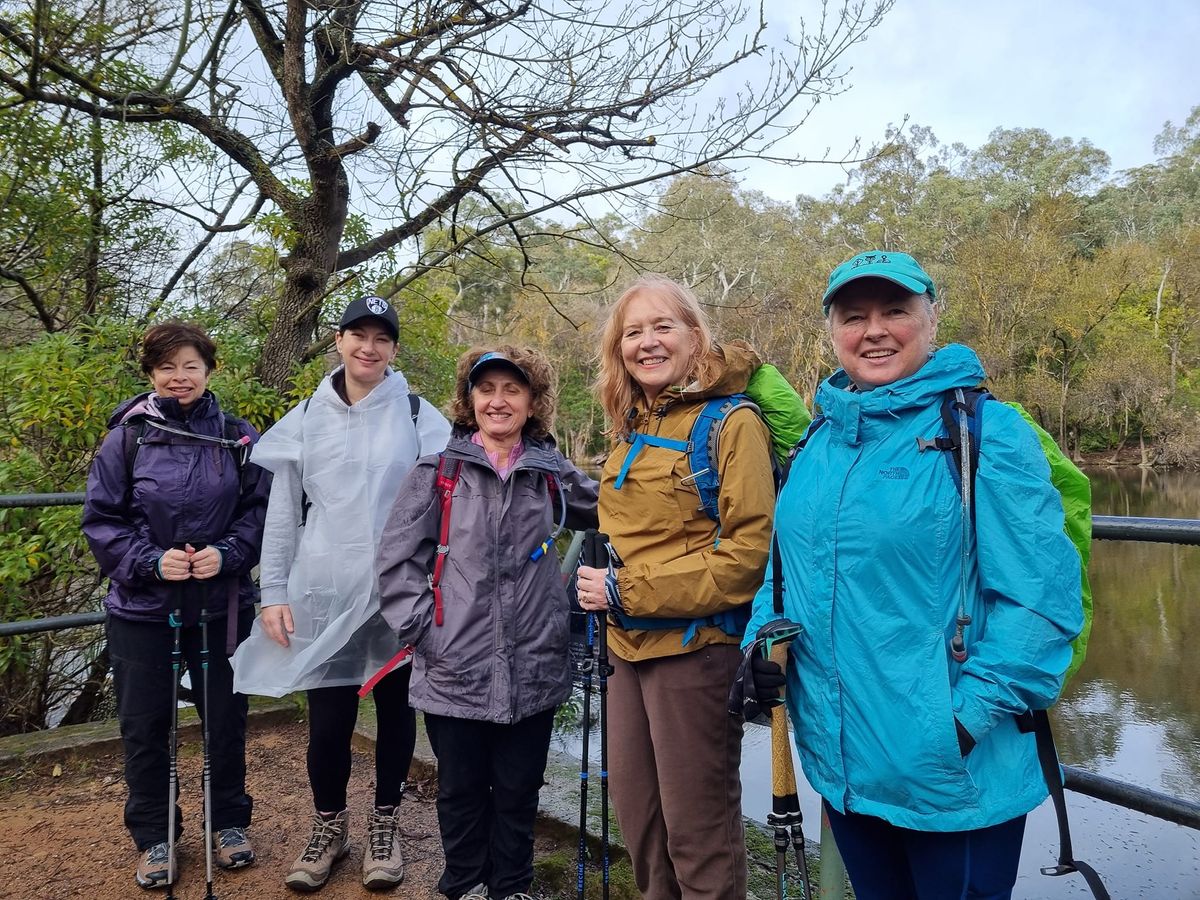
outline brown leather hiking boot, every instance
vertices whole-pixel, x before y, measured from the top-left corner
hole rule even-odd
[[[372,890],[386,890],[400,884],[404,875],[404,866],[398,834],[398,807],[376,808],[370,814],[368,822],[368,838],[363,860],[363,885]]]
[[[311,837],[306,847],[294,864],[292,870],[285,878],[285,884],[294,890],[308,892],[319,890],[328,880],[335,864],[346,857],[350,851],[347,824],[347,810],[342,811],[329,819],[318,813],[313,816]]]

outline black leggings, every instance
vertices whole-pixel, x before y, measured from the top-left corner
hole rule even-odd
[[[307,690],[309,714],[309,740],[307,752],[307,767],[316,810],[323,812],[339,812],[347,807],[347,790],[351,769],[351,741],[358,713],[358,688],[351,685]],[[411,664],[406,664],[390,673],[377,683],[372,692],[376,709],[377,733],[375,760],[375,806],[393,806],[399,804],[414,752],[416,731],[415,714],[407,703]]]

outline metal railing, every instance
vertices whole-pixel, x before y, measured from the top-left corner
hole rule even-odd
[[[1200,804],[1126,783],[1070,766],[1063,766],[1065,788],[1117,805],[1200,831]],[[1200,545],[1200,520],[1141,517],[1094,516],[1092,534],[1095,539]],[[102,611],[46,618],[0,623],[0,638],[102,624],[106,615]],[[0,495],[0,508],[61,506],[79,504],[85,499],[83,493],[57,493],[50,494]],[[563,566],[578,553],[578,541],[574,541]]]

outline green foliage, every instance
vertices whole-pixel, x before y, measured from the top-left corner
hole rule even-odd
[[[145,387],[133,357],[140,331],[129,323],[102,321],[87,327],[50,335],[0,351],[0,493],[82,491],[93,454],[105,431],[105,420],[120,400]],[[79,507],[0,509],[0,620],[7,621],[72,613],[97,608],[99,579],[79,528]],[[89,657],[92,635],[75,631],[59,638],[33,637],[24,640],[0,642],[0,705],[5,711],[0,727],[2,733],[41,726],[49,709],[71,694],[74,684],[60,662],[74,653]]]

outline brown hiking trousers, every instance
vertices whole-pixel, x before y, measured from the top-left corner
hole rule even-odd
[[[741,811],[740,765],[742,724],[727,712],[727,697],[742,654],[734,644],[714,644],[684,654],[630,663],[613,657],[615,671],[608,681],[608,727],[610,784],[620,828],[632,860],[637,886],[645,900],[738,900],[746,896],[747,859]]]

